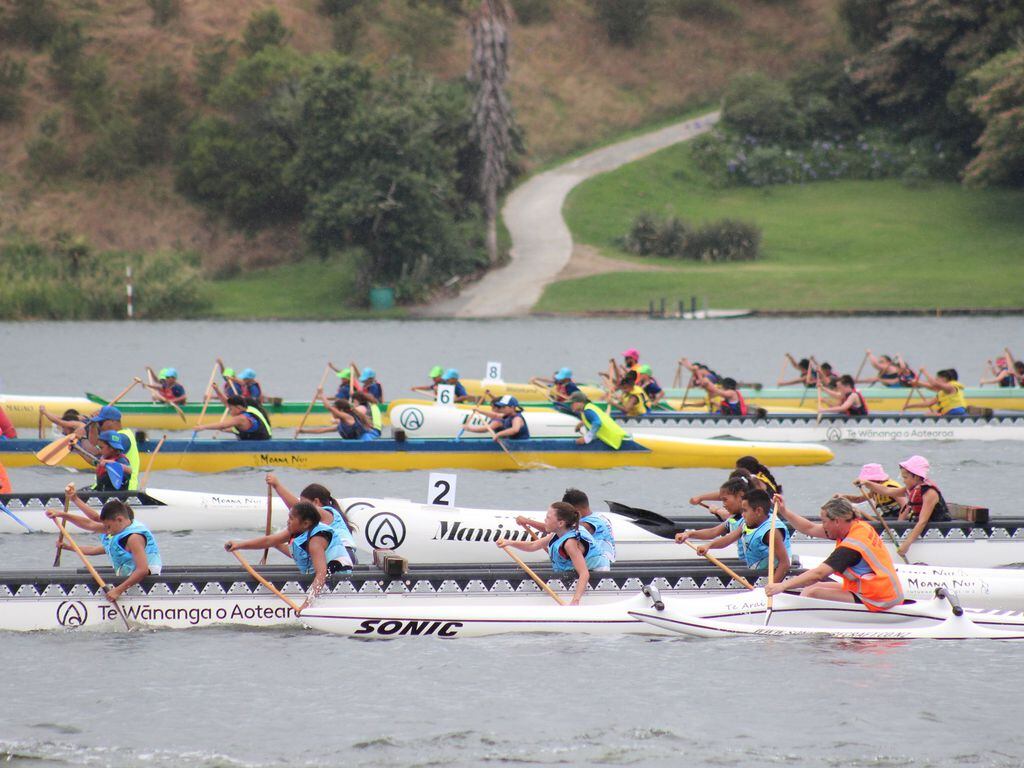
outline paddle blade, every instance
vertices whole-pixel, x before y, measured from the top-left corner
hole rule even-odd
[[[116,463],[110,463],[106,465],[106,472],[111,481],[112,485],[117,489],[121,489],[123,487],[125,479],[125,473],[123,465]]]
[[[68,455],[76,437],[72,434],[58,439],[45,447],[36,453],[36,458],[42,463],[49,466],[54,466],[58,464]]]
[[[9,516],[17,523],[24,527],[27,531],[31,533],[32,529],[22,520],[10,510],[7,506],[0,502],[0,511],[1,511]]]

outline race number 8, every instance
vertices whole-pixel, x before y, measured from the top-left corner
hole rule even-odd
[[[501,362],[488,362],[486,366],[485,375],[485,380],[500,381],[502,377],[502,366]]]

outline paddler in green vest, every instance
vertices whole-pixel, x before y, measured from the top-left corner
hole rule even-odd
[[[129,447],[123,452],[131,467],[131,473],[129,477],[127,489],[133,491],[138,489],[139,483],[140,458],[136,438],[133,431],[122,426],[122,412],[114,406],[106,405],[90,418],[88,424],[88,440],[94,444],[98,443],[98,435],[103,432],[113,431],[125,436]],[[95,424],[95,432],[92,430]]]
[[[629,435],[604,411],[592,403],[582,391],[572,393],[568,400],[572,410],[581,420],[576,429],[584,433],[575,441],[581,445],[590,443],[596,438],[615,450],[620,449],[623,441],[629,439]]]

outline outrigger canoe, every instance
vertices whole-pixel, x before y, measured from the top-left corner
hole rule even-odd
[[[1024,440],[1024,413],[1010,411],[976,416],[941,417],[919,413],[875,414],[863,417],[848,417],[836,414],[797,413],[733,417],[715,414],[674,411],[654,411],[638,417],[629,417],[613,412],[614,419],[628,431],[640,431],[644,434],[706,439],[736,438],[750,440],[809,442],[849,442],[872,441],[893,442],[969,440]],[[430,401],[396,400],[390,404],[389,413],[393,429],[403,429],[410,437],[433,438],[455,437],[458,433],[465,439],[490,439],[487,433],[460,432],[467,425],[484,425],[490,420],[469,406],[442,406]],[[522,412],[532,436],[538,438],[578,436],[579,417],[548,407],[535,409],[528,407]]]
[[[687,467],[732,468],[739,457],[754,453],[767,466],[827,464],[834,456],[827,447],[812,444],[750,442],[735,440],[697,440],[636,434],[616,451],[597,441],[581,446],[571,439],[535,439],[499,444],[493,441],[403,440],[346,441],[339,438],[251,441],[198,439],[167,440],[153,458],[152,468],[157,471],[176,469],[194,472],[218,472],[241,468],[283,467],[312,470],[327,469],[404,471],[449,468],[459,469],[504,470],[556,468],[569,469],[605,469],[623,467],[679,468]],[[35,454],[50,443],[46,441],[19,439],[0,442],[0,462],[9,468],[39,466]],[[142,466],[147,466],[157,441],[147,440],[139,444]],[[63,462],[68,466],[83,469],[89,467],[83,458],[72,452]]]

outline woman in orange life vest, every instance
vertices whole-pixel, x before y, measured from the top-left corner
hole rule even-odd
[[[721,384],[717,384],[702,376],[697,382],[699,386],[707,391],[710,398],[720,398],[720,403],[717,412],[724,415],[735,416],[746,416],[748,412],[747,406],[739,390],[735,379],[727,376],[721,380]]]
[[[883,493],[897,500],[905,500],[905,505],[899,516],[901,520],[909,519],[915,522],[915,527],[905,535],[899,549],[899,553],[905,556],[913,542],[922,535],[932,521],[947,521],[951,519],[947,504],[937,486],[929,480],[930,466],[928,460],[921,456],[915,454],[899,464],[901,477],[905,487],[893,489],[871,481],[862,483],[862,487],[874,492]]]
[[[770,584],[765,587],[765,594],[771,596],[790,589],[803,588],[801,594],[806,597],[863,604],[869,611],[885,611],[903,603],[903,590],[892,559],[875,530],[866,522],[857,518],[856,511],[850,502],[841,498],[832,498],[823,505],[820,512],[821,523],[814,523],[785,507],[785,502],[780,500],[780,512],[795,530],[806,535],[836,541],[836,547],[832,554],[819,566],[779,583]],[[822,581],[835,573],[841,574],[842,582]]]
[[[840,376],[836,390],[822,386],[822,393],[836,400],[836,404],[821,409],[820,413],[842,413],[848,416],[865,416],[869,414],[865,399],[855,387],[853,376],[847,375]]]

